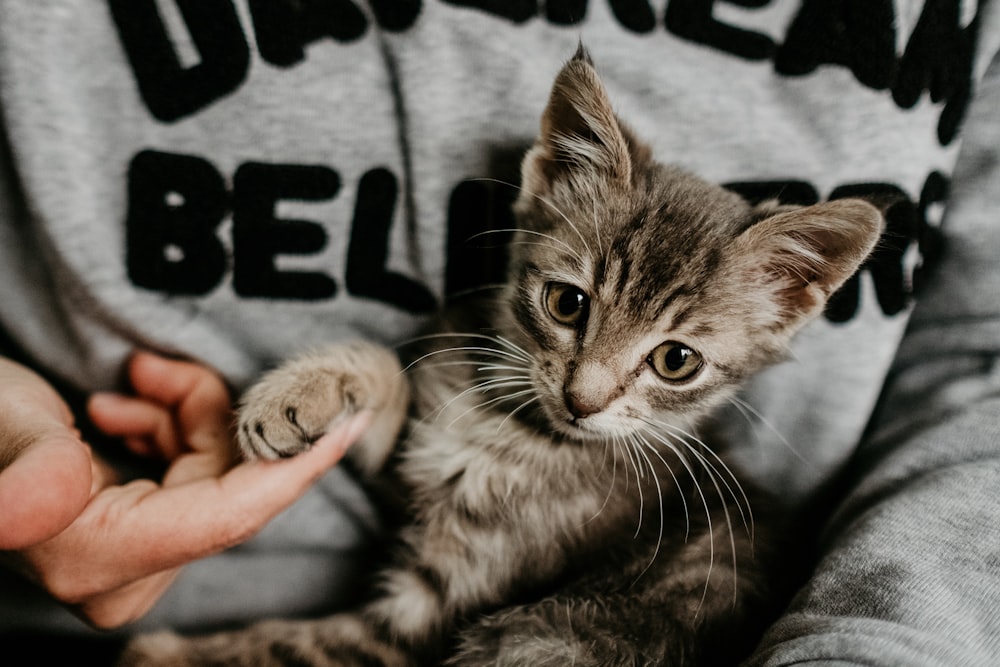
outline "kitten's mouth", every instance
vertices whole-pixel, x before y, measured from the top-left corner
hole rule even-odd
[[[604,440],[605,438],[601,433],[585,427],[580,420],[573,418],[562,423],[563,428],[562,432],[576,440],[581,441],[589,441]]]
[[[581,417],[572,414],[562,402],[547,397],[537,403],[536,415],[540,423],[545,425],[549,430],[565,439],[580,442],[605,442],[612,435],[594,420],[601,416],[597,414]]]
[[[566,414],[553,414],[547,409],[547,415],[550,426],[559,434],[570,439],[582,442],[605,441],[608,435],[604,430],[597,428],[592,419],[587,417],[581,418]]]

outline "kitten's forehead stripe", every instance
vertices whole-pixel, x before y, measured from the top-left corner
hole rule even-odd
[[[593,282],[595,294],[601,285],[605,282],[609,268],[608,265],[607,258],[602,256],[595,258],[593,273]]]
[[[670,330],[676,330],[682,326],[694,313],[694,306],[688,306],[683,308],[673,315],[669,327]]]
[[[615,287],[615,291],[620,294],[625,293],[627,289],[632,267],[632,261],[631,257],[615,257],[615,263],[618,270],[618,274]]]
[[[690,332],[690,335],[696,338],[704,338],[714,336],[717,330],[716,327],[709,323],[703,321],[695,326]]]
[[[686,283],[674,287],[675,282],[689,273],[686,256],[665,253],[664,239],[651,238],[646,229],[647,234],[639,233],[628,236],[626,243],[621,244],[627,254],[616,258],[620,271],[615,289],[620,296],[620,304],[631,318],[659,319],[665,311],[677,298],[693,292],[696,288]],[[642,266],[642,271],[632,272],[633,265]]]

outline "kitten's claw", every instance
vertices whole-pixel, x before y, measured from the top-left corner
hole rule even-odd
[[[323,368],[310,368],[308,360],[304,358],[270,373],[248,391],[241,402],[238,419],[238,438],[241,451],[247,459],[273,459],[289,458],[307,450],[330,429],[333,424],[356,411],[351,388],[355,383],[349,374],[338,374]]]

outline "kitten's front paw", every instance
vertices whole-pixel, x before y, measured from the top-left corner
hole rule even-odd
[[[166,631],[138,636],[129,641],[117,662],[117,667],[191,667],[197,664],[191,657],[186,650],[185,640],[180,636]]]
[[[445,667],[568,667],[606,667],[610,665],[621,667],[637,667],[641,665],[660,664],[641,658],[624,637],[617,637],[601,628],[592,626],[589,615],[582,607],[574,610],[573,606],[550,599],[533,604],[510,608],[482,618],[461,633],[456,651],[445,663]]]
[[[238,437],[240,448],[246,458],[279,459],[293,456],[307,450],[337,422],[356,412],[370,402],[365,381],[349,369],[335,363],[337,357],[328,352],[301,357],[265,375],[260,382],[247,391],[240,403],[238,418]]]

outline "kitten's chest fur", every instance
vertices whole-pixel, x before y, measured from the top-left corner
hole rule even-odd
[[[489,387],[501,384],[502,374],[480,373],[489,363],[479,355],[462,352],[443,352],[441,367],[417,365],[411,376],[415,395],[408,436],[402,445],[396,473],[410,491],[414,521],[409,538],[437,549],[498,561],[480,568],[483,576],[494,577],[498,596],[509,597],[499,589],[533,586],[556,577],[563,581],[586,568],[593,575],[596,558],[605,563],[619,563],[634,557],[649,558],[653,550],[669,551],[677,516],[683,516],[679,482],[660,453],[657,465],[638,464],[624,444],[610,439],[604,444],[582,443],[553,432],[517,401],[501,400]]]

